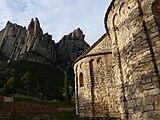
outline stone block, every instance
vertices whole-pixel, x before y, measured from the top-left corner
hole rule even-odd
[[[160,103],[160,95],[158,95],[154,98],[156,98],[156,101],[159,105]]]
[[[154,106],[152,105],[145,105],[144,107],[143,105],[143,110],[146,111],[150,111],[154,110]]]
[[[154,109],[160,111],[160,104],[157,104],[153,106],[156,108]]]
[[[108,17],[105,21],[109,27],[107,29],[110,34],[110,38],[108,41],[112,41],[111,45],[112,51],[112,56],[113,62],[112,66],[110,70],[108,70],[108,62],[112,59],[108,59],[102,66],[98,66],[98,62],[95,63],[93,72],[94,72],[95,85],[94,89],[96,92],[95,97],[96,95],[95,102],[98,104],[95,104],[96,112],[95,112],[97,116],[100,116],[106,112],[109,115],[113,115],[113,116],[117,113],[121,114],[121,118],[126,119],[127,115],[126,113],[129,112],[129,116],[128,120],[158,120],[159,117],[154,117],[157,116],[160,110],[160,89],[158,85],[159,78],[156,76],[157,72],[155,69],[156,64],[158,64],[158,70],[160,67],[160,59],[159,54],[160,48],[159,39],[160,41],[159,33],[158,29],[160,26],[157,26],[151,7],[153,0],[138,0],[139,2],[138,4],[137,0],[129,0],[127,4],[125,3],[122,4],[122,0],[113,0],[113,6],[109,13]],[[98,52],[106,51],[105,47],[107,38],[105,41],[94,46],[90,53],[94,54]],[[115,16],[118,10],[121,13]],[[98,60],[95,55],[92,59]],[[106,97],[106,99],[101,99],[98,97]],[[112,81],[108,78],[113,77]],[[104,111],[105,108],[110,110]],[[119,108],[119,111],[115,110]],[[127,6],[126,8],[123,6]],[[105,74],[101,73],[105,72]]]
[[[154,88],[156,89],[148,90],[148,95],[159,95],[160,93],[160,89],[158,88]]]

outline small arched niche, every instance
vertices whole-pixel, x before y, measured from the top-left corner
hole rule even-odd
[[[84,79],[82,71],[79,75],[79,81],[80,87],[83,87],[84,85]]]
[[[80,68],[82,68],[83,62],[80,64]]]
[[[116,13],[113,18],[112,23],[113,21],[113,26],[115,37],[116,38],[112,39],[112,44],[114,45],[118,45],[117,35],[118,27],[118,17],[117,13]]]
[[[100,56],[97,60],[97,64],[101,63],[102,62],[102,58]]]
[[[121,16],[125,15],[126,10],[125,6],[126,7],[124,2],[123,2],[120,7],[119,12],[119,13]]]

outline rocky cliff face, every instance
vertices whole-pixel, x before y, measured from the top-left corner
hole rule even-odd
[[[83,34],[82,30],[79,29],[81,28],[78,28],[68,35],[66,35],[59,41],[60,42],[56,44],[57,57],[57,61],[60,66],[66,67],[66,68],[70,66],[75,59],[86,50],[89,46],[84,40],[85,35]]]
[[[40,24],[37,18],[36,18],[34,22],[33,18],[30,23],[26,32],[25,40],[24,38],[25,43],[22,48],[20,56],[21,59],[26,59],[30,61],[37,62],[45,64],[52,64],[56,61],[55,50],[55,43],[52,39],[52,36],[47,33],[43,34],[43,32],[40,26]]]
[[[20,45],[23,43],[24,45],[24,40],[26,32],[26,29],[25,28],[20,26],[16,24],[13,24],[8,21],[7,25],[6,26],[0,33],[0,46],[1,54],[2,52],[4,56],[5,55],[8,59],[9,60],[13,59],[17,59],[17,58],[19,55],[21,49],[19,48],[23,45]]]
[[[43,32],[40,26],[39,20],[36,17],[35,20],[31,19],[31,21],[27,29],[24,27],[20,26],[16,24],[12,24],[11,22],[8,22],[6,26],[3,30],[0,31],[0,59],[4,59],[4,58],[9,61],[13,61],[21,59],[40,63],[45,64],[52,65],[55,63],[59,63],[61,67],[65,68],[67,66],[71,64],[80,54],[86,50],[89,46],[84,40],[84,35],[82,31],[79,28],[68,35],[66,35],[56,44],[53,39],[52,41],[52,36],[47,33],[43,34]]]

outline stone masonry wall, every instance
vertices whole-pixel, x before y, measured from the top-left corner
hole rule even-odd
[[[87,55],[97,54],[101,54],[107,52],[107,51],[111,51],[112,47],[111,45],[112,45],[111,41],[112,42],[108,36],[109,35],[105,34],[99,39],[101,40],[97,42],[99,42],[98,45],[96,41],[95,46],[93,49],[93,50],[90,51]]]
[[[155,0],[152,5],[152,9],[151,7],[153,14],[151,18],[150,16],[150,18],[147,22],[147,27],[151,29],[149,32],[150,32],[150,38],[152,39],[151,42],[154,55],[156,63],[158,68],[157,68],[160,75],[160,2],[159,0]],[[154,19],[153,17],[154,14]]]
[[[101,42],[88,53],[84,56],[84,58],[79,61],[75,63],[74,67],[75,73],[75,79],[76,107],[76,111],[77,115],[84,117],[105,117],[109,115],[112,116],[120,116],[119,112],[117,108],[119,107],[117,103],[117,90],[114,83],[113,73],[112,66],[112,55],[110,49],[111,45],[110,41],[106,35]],[[99,49],[105,49],[105,53],[101,50]]]
[[[75,62],[74,67],[75,74],[76,108],[77,115],[89,117],[104,117],[107,115],[116,117],[121,116],[122,119],[129,120],[160,120],[160,0],[113,0],[107,11],[105,18],[106,35],[102,36],[101,40],[98,41]]]
[[[121,119],[151,120],[160,119],[160,109],[159,105],[160,101],[159,97],[160,91],[159,82],[160,78],[159,73],[160,68],[159,65],[160,57],[159,59],[160,48],[159,25],[159,9],[160,5],[158,0],[129,0],[125,1],[121,0],[115,0],[110,10],[107,15],[106,22],[109,35],[111,37],[113,48],[113,58],[115,59],[115,63],[114,68],[115,78],[117,82],[115,83],[118,89],[118,98],[119,98],[118,102],[120,105],[119,109],[121,114]]]

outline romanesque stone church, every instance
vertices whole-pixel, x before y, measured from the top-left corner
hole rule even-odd
[[[112,0],[112,1],[107,11],[105,16],[104,21],[106,32],[95,44],[85,52],[74,62],[75,82],[76,108],[76,114],[82,117],[120,117],[127,120],[160,120],[160,0]]]

